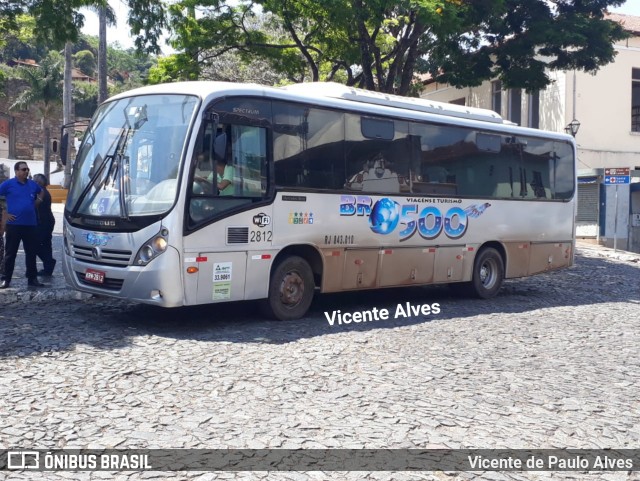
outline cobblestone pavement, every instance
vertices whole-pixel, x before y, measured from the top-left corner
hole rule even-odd
[[[309,316],[301,321],[277,323],[261,319],[252,303],[232,304],[165,310],[102,298],[50,300],[46,296],[23,303],[0,299],[0,447],[42,448],[561,448],[640,448],[640,409],[638,385],[640,374],[640,257],[583,245],[574,269],[508,282],[497,298],[487,301],[456,298],[442,287],[317,296]],[[237,473],[161,472],[104,472],[52,473],[4,472],[0,479],[128,479],[419,480],[536,480],[540,479],[639,480],[639,473],[612,472],[599,474],[526,472],[432,473],[241,472]],[[397,304],[440,303],[440,314],[340,326],[328,324],[323,311],[351,312],[378,307],[395,311]]]

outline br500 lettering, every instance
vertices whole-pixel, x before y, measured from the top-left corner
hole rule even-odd
[[[452,207],[443,213],[438,207],[431,205],[420,209],[420,205],[412,204],[401,205],[391,198],[381,198],[373,204],[371,197],[346,195],[341,197],[340,216],[368,216],[370,229],[377,234],[387,235],[395,231],[399,224],[402,229],[399,233],[400,241],[408,240],[417,232],[421,237],[427,240],[435,239],[444,231],[445,235],[452,239],[457,239],[463,236],[467,229],[470,217],[479,217],[490,204],[473,205],[464,209],[458,206]]]
[[[445,235],[453,240],[461,237],[465,234],[468,224],[468,218],[466,213],[461,207],[452,207],[444,215],[436,206],[429,206],[424,208],[418,213],[418,205],[402,205],[400,223],[406,227],[399,232],[400,241],[406,240],[412,237],[417,231],[421,237],[427,240],[436,239],[444,229]]]

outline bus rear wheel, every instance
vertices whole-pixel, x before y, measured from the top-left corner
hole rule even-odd
[[[315,286],[313,272],[307,261],[300,256],[292,256],[284,259],[275,267],[271,274],[268,294],[268,298],[262,304],[263,310],[268,316],[279,320],[294,320],[303,317],[308,310],[313,298]]]
[[[472,280],[469,286],[471,294],[475,297],[486,299],[491,298],[496,296],[502,285],[504,278],[504,262],[499,252],[493,248],[487,247],[479,252],[475,260]]]

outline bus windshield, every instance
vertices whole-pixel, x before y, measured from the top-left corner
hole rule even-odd
[[[197,97],[182,95],[147,95],[136,97],[123,98],[103,104],[96,113],[86,133],[77,157],[67,207],[76,215],[127,218],[138,216],[157,215],[168,211],[174,203],[177,193],[178,175],[188,130],[198,103]]]

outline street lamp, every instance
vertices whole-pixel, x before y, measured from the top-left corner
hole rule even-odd
[[[567,134],[571,134],[574,138],[575,137],[579,129],[581,124],[578,120],[574,118],[564,129]]]

